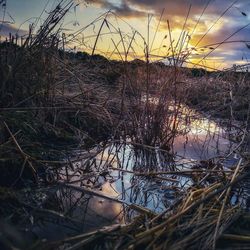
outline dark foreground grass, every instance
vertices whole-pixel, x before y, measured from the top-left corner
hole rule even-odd
[[[123,46],[123,51],[113,42],[117,54],[121,55],[121,61],[113,61],[99,55],[95,55],[101,31],[97,34],[91,55],[84,53],[70,53],[65,48],[65,40],[61,36],[59,27],[63,18],[74,5],[73,1],[62,1],[50,14],[37,32],[31,29],[29,35],[20,41],[11,36],[0,45],[0,194],[1,223],[0,247],[8,249],[92,249],[210,249],[215,248],[218,237],[234,239],[235,235],[222,234],[240,215],[242,202],[240,194],[235,196],[235,188],[248,175],[249,157],[247,149],[249,134],[249,77],[247,73],[226,72],[215,72],[204,76],[193,76],[191,70],[181,67],[187,59],[184,40],[179,42],[182,46],[177,49],[173,47],[169,22],[170,50],[178,62],[168,65],[150,62],[150,46],[142,38],[146,61],[135,60],[130,63],[127,58],[138,33],[128,38],[118,28],[114,28]],[[225,125],[233,126],[241,131],[235,147],[225,158],[235,153],[240,153],[239,161],[229,170],[224,169],[220,159],[213,159],[212,164],[198,165],[183,174],[189,176],[191,184],[188,188],[182,187],[177,193],[176,201],[159,215],[142,207],[107,196],[97,190],[98,178],[107,178],[114,169],[114,158],[120,175],[126,173],[133,174],[135,179],[141,177],[146,178],[146,182],[154,179],[161,186],[163,181],[168,182],[168,188],[172,190],[181,172],[175,168],[173,145],[175,138],[180,134],[185,135],[189,127],[190,119],[188,110],[184,104],[206,112],[214,117],[225,118]],[[56,225],[83,227],[81,223],[71,216],[70,211],[74,209],[75,204],[66,212],[59,209],[73,197],[71,190],[79,192],[84,196],[96,196],[120,203],[137,213],[124,224],[116,225],[87,233],[81,230],[69,237],[65,236],[56,241],[44,242],[39,236],[26,234],[24,228],[33,226],[48,218]],[[126,156],[119,158],[123,149],[131,145],[143,168],[133,167],[130,171],[125,163]],[[118,145],[115,156],[110,152],[105,160],[105,150],[114,144]],[[159,154],[161,160],[170,164],[164,171],[157,168],[159,164]],[[84,150],[83,155],[76,160],[72,158],[76,150]],[[80,177],[81,187],[72,185],[76,176]],[[101,27],[110,20],[104,14]],[[25,237],[31,238],[28,246],[25,242]],[[69,198],[64,191],[65,188],[70,190]],[[237,202],[232,203],[233,196],[238,198]],[[54,206],[48,206],[52,199]],[[61,196],[56,196],[62,188]],[[82,165],[76,165],[80,161]]]

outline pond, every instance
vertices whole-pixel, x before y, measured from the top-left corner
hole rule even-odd
[[[186,133],[180,134],[175,140],[172,154],[158,148],[146,147],[142,150],[135,145],[129,140],[125,143],[111,141],[94,148],[88,152],[74,151],[63,167],[57,171],[57,177],[60,183],[46,192],[42,207],[50,214],[45,216],[36,211],[33,219],[41,223],[34,223],[28,230],[38,238],[50,241],[55,241],[81,233],[92,231],[116,223],[121,224],[129,222],[142,211],[158,214],[175,205],[184,194],[188,192],[196,182],[195,175],[189,173],[194,169],[198,169],[197,174],[202,174],[206,179],[206,171],[214,171],[221,175],[221,169],[227,172],[238,160],[238,156],[233,151],[235,144],[230,140],[231,134],[236,131],[229,131],[221,126],[216,122],[197,113],[192,111],[188,128],[185,128]]]

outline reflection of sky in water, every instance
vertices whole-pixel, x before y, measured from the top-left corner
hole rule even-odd
[[[197,160],[202,160],[225,155],[228,151],[231,145],[227,137],[227,133],[220,127],[216,123],[200,117],[192,112],[192,116],[189,117],[190,120],[187,134],[178,136],[175,141],[174,145],[175,159],[171,158],[167,159],[159,149],[148,154],[142,153],[138,153],[131,144],[123,145],[118,145],[111,144],[102,152],[92,159],[95,164],[94,171],[101,171],[105,169],[119,168],[125,171],[111,170],[104,176],[99,176],[94,173],[90,178],[93,182],[90,187],[97,191],[102,192],[104,195],[118,199],[124,203],[114,202],[95,196],[86,196],[88,201],[77,206],[73,213],[75,218],[82,218],[85,222],[85,229],[88,230],[100,227],[117,222],[121,223],[127,220],[124,211],[125,205],[135,204],[149,209],[155,212],[160,213],[174,203],[183,191],[188,189],[193,183],[192,178],[185,176],[171,174],[161,174],[159,178],[151,178],[147,176],[135,175],[131,171],[138,173],[143,172],[156,171],[160,172],[172,170],[186,170],[193,166]],[[78,186],[82,185],[89,186],[89,180],[77,181],[82,178],[81,173],[70,179]],[[76,192],[74,201],[81,200],[80,193]],[[163,178],[168,178],[175,179],[171,182]],[[80,165],[85,163],[83,161]],[[83,217],[83,210],[85,213]]]
[[[200,160],[201,159],[203,160],[211,158],[220,156],[224,156],[228,151],[232,145],[228,139],[228,136],[224,129],[214,122],[206,118],[194,117],[191,121],[189,128],[189,132],[184,136],[178,136],[175,140],[174,146],[174,150],[178,155],[188,159]]]
[[[124,216],[123,212],[124,208],[122,204],[98,197],[86,194],[66,188],[60,188],[51,196],[53,200],[47,202],[46,207],[52,211],[50,215],[46,214],[39,219],[39,211],[34,215],[33,215],[35,223],[29,229],[32,233],[29,237],[36,237],[50,241],[56,241],[79,234],[87,232],[113,224],[120,223],[118,224],[124,223]],[[107,182],[102,185],[102,192],[112,197],[117,195],[116,191],[110,187],[110,183]],[[32,242],[32,238],[26,240]]]
[[[156,212],[161,212],[174,202],[178,195],[178,191],[184,187],[188,188],[192,183],[192,179],[183,176],[165,175],[163,177],[175,178],[177,182],[172,182],[154,179],[150,179],[144,176],[135,176],[131,173],[125,173],[118,171],[113,171],[112,175],[115,179],[113,186],[119,194],[117,198],[121,199],[129,203],[134,203],[152,210]],[[176,161],[178,169],[189,169],[191,165],[195,165],[190,162],[198,160],[203,160],[218,156],[222,156],[227,153],[231,145],[228,139],[225,131],[214,122],[204,118],[197,118],[197,114],[191,121],[188,130],[189,132],[185,135],[178,136],[174,144],[174,150],[176,153]],[[143,166],[143,164],[151,164],[152,162],[147,162],[146,158],[138,159],[134,151],[132,146],[127,145],[117,150],[117,147],[109,147],[102,156],[103,160],[106,156],[107,161],[112,160],[112,167],[136,171],[148,171],[148,166]],[[156,152],[155,165],[157,167],[157,171],[163,171],[168,169],[170,164],[166,159],[162,160],[159,153]],[[116,155],[116,157],[112,159],[112,155]]]
[[[176,182],[172,182],[153,179],[143,176],[136,176],[132,173],[126,172],[122,172],[117,170],[113,170],[111,175],[114,179],[112,183],[112,188],[115,188],[118,194],[118,195],[115,197],[124,201],[128,204],[136,204],[140,206],[148,208],[153,211],[158,212],[162,212],[166,207],[170,206],[174,202],[177,197],[177,192],[182,185],[192,184],[187,178],[176,176]],[[139,168],[142,171],[147,172],[146,166],[140,167],[140,163],[145,159],[137,162],[138,158],[135,154],[132,146],[127,145],[123,147],[118,152],[116,147],[108,148],[102,156],[103,163],[105,166],[105,159],[107,162],[112,161],[112,167],[116,168],[120,168],[122,167],[129,171],[133,170],[138,172]],[[166,170],[166,166],[163,166],[161,171]],[[164,176],[166,177],[173,178],[173,176]],[[111,157],[116,154],[115,158]],[[157,171],[160,171],[159,167]]]

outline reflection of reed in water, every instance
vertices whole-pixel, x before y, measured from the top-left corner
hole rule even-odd
[[[91,231],[111,224],[124,222],[124,217],[123,212],[124,208],[122,204],[99,197],[94,196],[66,188],[59,188],[55,194],[54,192],[44,205],[45,209],[56,211],[52,216],[48,217],[48,214],[39,217],[40,222],[39,224],[39,228],[32,229],[35,231],[41,236],[41,235],[45,238],[52,240],[56,240],[65,237],[65,235],[73,235],[77,233]],[[107,182],[101,186],[102,192],[108,196],[115,197],[117,193],[114,186]],[[57,232],[49,235],[43,233],[48,231],[48,227],[50,227]]]
[[[173,170],[175,169],[174,164],[173,155],[172,155],[165,151],[157,148],[148,149],[148,148],[137,149],[135,147],[134,153],[134,157],[133,159],[134,163],[133,170],[144,171],[152,171],[169,170]]]
[[[160,211],[169,203],[164,201],[166,197],[170,197],[169,192],[173,193],[175,184],[179,182],[174,179],[166,178],[162,176],[151,176],[150,172],[174,171],[176,170],[172,155],[163,150],[152,148],[134,147],[133,145],[122,145],[124,146],[119,145],[119,150],[115,149],[113,151],[115,156],[114,167],[112,167],[112,161],[108,164],[117,175],[116,185],[120,193],[119,197],[127,202],[139,205],[139,206],[151,209],[153,211]],[[174,199],[173,194],[170,198]],[[161,187],[165,187],[162,190]]]
[[[190,158],[200,160],[200,159],[204,160],[210,158],[224,155],[229,151],[232,146],[232,144],[229,139],[229,134],[226,128],[222,127],[215,121],[208,118],[203,117],[198,113],[193,113],[193,114],[190,120],[189,128],[189,132],[183,136],[176,136],[174,144],[174,150],[180,155],[186,158]]]

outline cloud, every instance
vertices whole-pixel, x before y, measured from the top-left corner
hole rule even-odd
[[[226,20],[230,22],[232,29],[235,23],[243,23],[250,20],[248,17],[243,15],[244,14],[250,13],[250,4],[243,0],[237,2],[237,4],[232,1],[224,0],[153,0],[122,0],[118,1],[106,0],[92,0],[88,2],[104,9],[110,9],[120,16],[126,18],[138,18],[147,16],[148,13],[154,14],[159,20],[160,13],[165,9],[161,24],[161,29],[167,29],[167,20],[169,20],[171,26],[175,29],[182,29],[184,21],[187,16],[189,8],[190,6],[190,12],[187,20],[185,29],[192,32],[198,20],[200,21],[196,28],[196,33],[205,33],[213,23],[215,20],[220,19],[217,24],[213,27],[212,32],[217,31],[218,26],[221,22]],[[219,29],[223,30],[223,24]]]
[[[219,27],[215,29],[211,32],[204,32],[206,33],[201,32],[197,32],[197,33],[193,35],[191,42],[192,42],[194,46],[198,41],[200,41],[198,47],[207,46],[214,43],[219,43],[224,41],[237,40],[249,40],[250,38],[249,34],[250,29],[250,25],[246,27],[243,26],[245,26],[244,22],[243,24],[239,22],[240,23],[233,23],[235,24],[229,23],[222,23]]]
[[[160,17],[160,13],[164,10],[164,14],[161,20],[159,30],[164,36],[168,31],[167,20],[169,20],[171,28],[175,34],[181,31],[186,18],[187,18],[185,29],[191,36],[190,44],[193,46],[202,47],[206,46],[216,47],[215,43],[219,43],[225,40],[227,41],[238,40],[243,42],[226,43],[220,46],[210,55],[214,58],[220,58],[220,60],[226,60],[229,62],[238,61],[243,57],[247,57],[250,53],[250,51],[243,41],[250,41],[250,26],[245,28],[231,37],[229,37],[245,25],[250,22],[250,2],[243,0],[236,1],[232,0],[93,0],[89,2],[99,7],[112,10],[118,15],[124,18],[132,18],[139,19],[147,16],[148,13],[152,14],[156,17],[156,22],[152,23],[151,27],[156,28]],[[208,48],[203,51],[199,51],[201,57],[212,50]],[[187,16],[190,7],[190,11],[188,17]],[[200,41],[198,45],[196,43]]]
[[[191,9],[190,16],[200,15],[206,6],[206,13],[210,15],[210,14],[217,15],[221,14],[224,11],[230,6],[228,13],[231,15],[241,15],[241,11],[244,10],[250,9],[250,4],[243,0],[236,2],[238,3],[232,4],[235,2],[232,0],[231,1],[225,0],[168,0],[153,0],[155,1],[149,0],[122,0],[131,6],[135,6],[145,10],[153,10],[155,13],[160,12],[165,8],[167,16],[180,16],[185,17],[190,5]]]
[[[135,10],[137,9],[132,8],[125,2],[124,2],[120,5],[122,6],[117,6],[112,8],[112,10],[116,12],[117,14],[122,16],[125,17],[130,18],[135,17],[139,18],[137,17],[144,17],[148,14],[146,12]]]
[[[128,2],[124,0],[118,4],[114,4],[116,3],[106,0],[92,0],[87,2],[90,4],[92,4],[101,8],[108,9],[106,10],[111,10],[121,17],[131,18],[135,17],[134,18],[142,17],[147,15],[147,13],[141,10],[138,10],[135,8]]]
[[[7,37],[8,37],[10,33],[13,35],[19,34],[17,35],[22,36],[23,36],[27,34],[28,32],[24,30],[16,28],[14,25],[5,23],[1,23],[0,26],[0,36]]]

